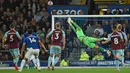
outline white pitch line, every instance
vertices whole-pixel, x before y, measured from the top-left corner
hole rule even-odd
[[[73,68],[116,68],[113,66],[109,66],[105,67],[103,66],[99,67],[95,66],[85,66],[79,67],[81,66],[75,67],[70,66],[72,67],[57,67],[59,66],[55,67],[56,68],[60,69],[64,68],[62,69]],[[14,69],[14,67],[0,67],[0,70],[4,69],[2,70],[7,69]],[[43,66],[45,67],[40,67],[46,69],[48,67]]]

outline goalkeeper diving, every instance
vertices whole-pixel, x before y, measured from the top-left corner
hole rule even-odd
[[[98,38],[100,39],[91,37],[85,35],[80,27],[70,18],[67,19],[69,20],[67,20],[70,26],[76,34],[78,38],[80,41],[81,42],[85,44],[87,46],[91,48],[94,48],[104,52],[108,52],[107,53],[109,57],[111,53],[110,51],[98,46],[98,45],[95,44],[95,42],[101,42],[99,41],[108,40],[105,38]]]

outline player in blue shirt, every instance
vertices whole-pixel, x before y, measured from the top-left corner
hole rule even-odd
[[[27,51],[24,57],[24,58],[21,63],[20,70],[19,71],[21,72],[25,63],[25,61],[28,61],[31,57],[33,54],[35,57],[37,66],[37,69],[40,70],[40,64],[38,64],[37,63],[39,63],[38,57],[39,55],[40,49],[39,49],[41,45],[42,49],[43,48],[46,50],[45,46],[44,46],[37,36],[32,35],[32,29],[29,29],[28,32],[29,36],[26,38],[25,39],[22,46],[21,55],[20,55],[22,58],[23,54],[23,53],[26,45],[27,49]],[[39,45],[40,45],[40,46],[39,46]]]
[[[23,34],[22,39],[22,44],[24,40],[24,39],[29,36],[28,32],[27,32]],[[33,32],[32,31],[32,35],[37,36],[37,33]],[[32,27],[30,26],[28,26],[28,30],[32,29]]]
[[[26,63],[27,68],[29,69],[29,64],[31,61],[31,59],[36,69],[36,60],[34,55],[32,55],[30,59],[29,58],[28,63]],[[23,34],[21,43],[23,44],[24,40],[29,36],[28,31],[27,32]],[[37,36],[37,33],[33,32],[32,33],[33,36]],[[32,27],[30,26],[28,26],[28,30],[32,29]],[[28,48],[27,45],[26,48]],[[39,61],[39,58],[38,59]],[[40,63],[39,62],[39,64],[40,64]]]

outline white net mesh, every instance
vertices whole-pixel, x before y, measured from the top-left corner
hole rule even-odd
[[[98,50],[90,48],[82,43],[82,42],[79,41],[75,33],[70,27],[68,23],[67,22],[67,18],[70,17],[81,27],[84,32],[85,35],[88,36],[97,38],[108,37],[106,36],[112,32],[112,28],[113,26],[118,24],[122,24],[122,26],[126,28],[126,27],[128,28],[130,27],[129,23],[130,15],[53,15],[52,18],[52,30],[55,29],[55,24],[56,22],[60,22],[62,26],[62,28],[66,33],[66,48],[63,52],[62,54],[62,58],[64,58],[70,61],[80,61],[82,57],[81,56],[85,51],[87,55],[86,56],[84,59],[87,60],[113,60],[113,56],[112,54],[109,58],[105,52],[99,52]],[[95,43],[96,44],[100,45],[99,46],[109,50],[111,50],[111,44],[109,43],[104,45],[99,42]],[[126,53],[128,52],[129,48],[130,47],[126,46],[128,48],[125,48],[125,56],[126,54],[125,59],[129,59],[127,57],[128,55]],[[124,31],[128,36],[129,32],[130,31],[123,30],[121,31]],[[100,58],[96,58],[97,54],[98,56],[100,53],[101,57]]]

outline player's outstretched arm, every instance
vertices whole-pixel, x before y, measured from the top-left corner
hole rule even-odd
[[[6,36],[3,36],[2,41],[2,48],[6,48],[4,46],[4,41],[5,43]]]
[[[65,39],[65,35],[62,39],[63,43],[62,50],[64,50],[66,42]]]
[[[16,34],[19,40],[22,40],[22,38],[17,31]]]
[[[49,41],[48,38],[49,38],[47,35],[45,40],[48,44]]]
[[[39,40],[39,45],[43,48],[45,52],[49,52],[48,51],[42,42]]]
[[[71,23],[72,21],[70,17],[67,19],[67,21],[71,26],[72,24]]]
[[[52,35],[53,31],[52,31],[48,33],[46,37],[46,42],[48,43],[49,40],[48,40],[51,35]]]
[[[23,43],[20,55],[21,58],[23,58],[23,54],[26,44],[27,43]]]
[[[80,28],[76,22],[74,22],[70,17],[70,21],[76,28]]]
[[[74,32],[76,32],[76,30],[74,26],[73,26],[71,22],[72,22],[71,18],[69,17],[67,21],[72,29],[73,29]]]
[[[22,37],[21,36],[17,37],[20,39],[18,40],[22,40]]]
[[[110,42],[109,40],[105,40],[107,41],[102,41],[102,44],[106,44]]]

